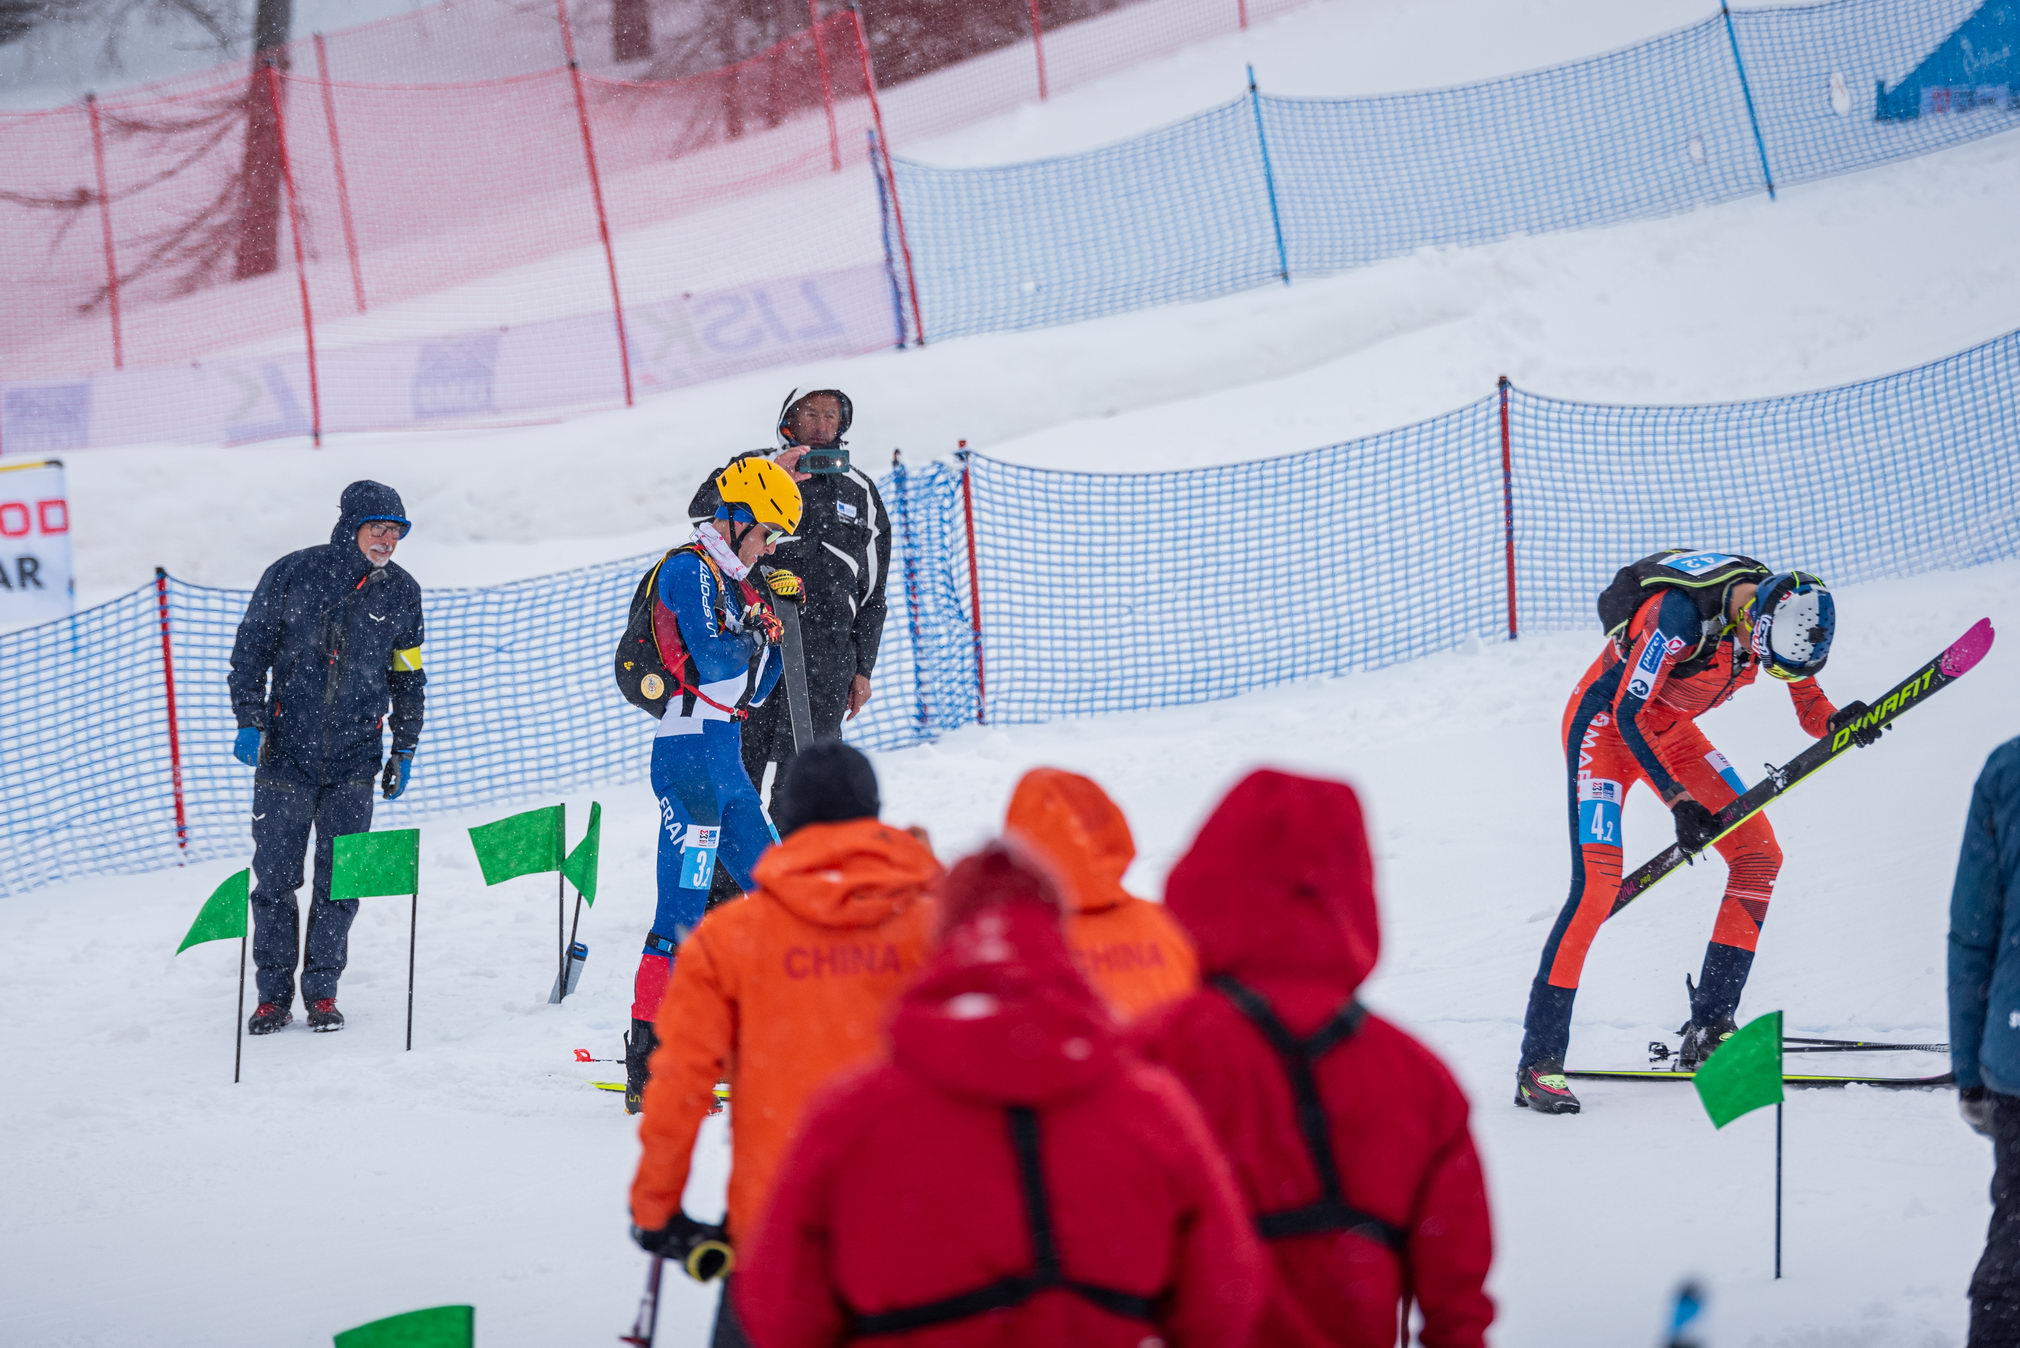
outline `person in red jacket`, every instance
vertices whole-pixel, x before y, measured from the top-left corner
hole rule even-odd
[[[1147,1058],[1170,1069],[1190,1087],[1226,1155],[1273,1261],[1273,1272],[1257,1342],[1273,1348],[1376,1348],[1394,1343],[1412,1297],[1421,1313],[1424,1348],[1480,1348],[1494,1311],[1484,1286],[1492,1255],[1490,1219],[1464,1095],[1437,1056],[1401,1029],[1361,1008],[1354,994],[1375,965],[1380,941],[1371,858],[1358,798],[1345,784],[1258,770],[1232,789],[1167,878],[1165,903],[1194,936],[1205,987],[1150,1017],[1132,1035]]]
[[[734,1295],[749,1338],[767,1348],[863,1343],[922,1348],[1054,1344],[1090,1348],[1238,1348],[1247,1343],[1262,1291],[1263,1256],[1220,1155],[1182,1086],[1129,1054],[1100,1000],[1074,968],[1061,931],[1061,900],[1049,875],[1020,852],[998,843],[957,864],[939,891],[943,939],[919,980],[904,993],[891,1026],[889,1060],[835,1085],[808,1113],[739,1273]]]

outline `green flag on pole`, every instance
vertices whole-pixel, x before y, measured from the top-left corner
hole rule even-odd
[[[208,898],[176,951],[178,955],[192,946],[215,940],[240,938],[246,935],[249,892],[249,870],[241,870],[223,881]]]
[[[564,847],[564,806],[554,805],[521,813],[468,830],[487,887],[519,876],[562,870]]]
[[[592,802],[587,830],[583,839],[567,856],[561,867],[564,876],[577,890],[584,900],[593,906],[597,891],[600,851],[600,802]]]
[[[369,897],[414,895],[418,889],[418,829],[347,834],[334,839],[330,899],[338,901]]]
[[[1784,1099],[1782,1046],[1783,1040],[1783,1015],[1778,1011],[1763,1015],[1734,1033],[1697,1068],[1693,1082],[1709,1117],[1718,1129],[1756,1108],[1779,1103]]]
[[[474,1348],[474,1309],[469,1305],[431,1308],[388,1317],[336,1334],[334,1340],[335,1348]]]

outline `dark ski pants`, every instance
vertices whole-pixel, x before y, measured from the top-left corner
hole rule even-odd
[[[751,1343],[742,1326],[733,1302],[733,1288],[734,1274],[722,1279],[722,1290],[709,1348],[751,1348]]]
[[[311,787],[265,775],[255,780],[252,830],[254,841],[252,909],[254,927],[252,944],[260,1000],[286,1006],[293,1002],[299,938],[297,892],[302,885],[310,831],[315,829],[314,874],[307,926],[306,953],[301,959],[303,1000],[307,1003],[334,997],[347,960],[347,938],[359,901],[329,902],[334,837],[369,830],[373,811],[373,778]]]
[[[2020,1097],[1990,1093],[1995,1172],[1990,1191],[1993,1207],[1985,1249],[1970,1284],[1970,1321],[1968,1348],[2020,1348]]]

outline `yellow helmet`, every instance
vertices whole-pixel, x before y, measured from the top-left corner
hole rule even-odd
[[[757,524],[789,535],[797,532],[802,517],[803,505],[800,489],[787,471],[765,457],[755,456],[733,461],[715,477],[714,482],[724,507],[740,505],[747,509]]]

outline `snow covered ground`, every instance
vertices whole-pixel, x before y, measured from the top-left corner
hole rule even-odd
[[[762,441],[784,388],[838,383],[857,397],[860,458],[943,455],[959,440],[1022,462],[1133,470],[1283,453],[1412,420],[1484,395],[1499,372],[1543,393],[1610,401],[1692,401],[1773,395],[1882,373],[1967,347],[2015,325],[2020,139],[2011,137],[1671,220],[1423,254],[1341,277],[1046,331],[990,337],[734,379],[552,426],[214,450],[152,447],[68,455],[83,599],[133,587],[156,562],[195,582],[249,586],[274,555],[325,536],[341,484],[367,474],[399,485],[420,525],[401,554],[427,585],[479,584],[642,551],[665,538],[701,470]],[[623,1234],[635,1131],[570,1049],[614,1057],[651,896],[652,802],[641,783],[605,790],[605,896],[584,923],[593,954],[580,997],[550,1008],[553,896],[536,878],[483,890],[461,829],[505,810],[425,825],[416,1048],[402,1054],[406,904],[370,900],[354,931],[345,1034],[248,1041],[245,1082],[229,1084],[235,951],[223,944],[168,954],[226,864],[51,888],[2,903],[0,1182],[15,1218],[0,1235],[0,1344],[306,1346],[377,1315],[454,1300],[475,1303],[484,1347],[607,1343],[629,1323],[645,1264]],[[1595,649],[1590,636],[1546,636],[1200,707],[1007,730],[980,727],[879,759],[892,819],[925,823],[948,856],[988,835],[1019,772],[1041,761],[1089,771],[1130,811],[1144,853],[1132,880],[1151,895],[1205,810],[1240,773],[1261,762],[1345,777],[1363,788],[1378,836],[1388,947],[1368,999],[1447,1052],[1473,1096],[1499,1223],[1500,1345],[1653,1344],[1671,1288],[1687,1272],[1709,1280],[1715,1347],[1961,1344],[1964,1286],[1982,1234],[1989,1155],[1943,1093],[1809,1092],[1789,1102],[1787,1278],[1768,1280],[1772,1119],[1756,1114],[1716,1134],[1680,1086],[1592,1085],[1583,1117],[1544,1120],[1507,1104],[1525,986],[1567,878],[1555,732],[1564,697]],[[1983,669],[1773,810],[1788,858],[1745,1009],[1786,1009],[1793,1030],[1941,1038],[1945,901],[1969,785],[1987,751],[2016,728],[2003,706],[2020,629],[2020,563],[1841,590],[1842,637],[1824,683],[1837,697],[1871,696],[1985,614],[2008,634]],[[1401,7],[1337,1],[914,150],[936,162],[984,162],[1110,140],[1225,98],[1244,57],[1281,93],[1342,93],[1475,78],[1583,54],[1696,19],[1698,6],[1456,0]],[[1671,880],[1602,934],[1589,967],[1574,1055],[1593,1064],[1638,1065],[1643,1043],[1679,1025],[1724,872],[1715,862]],[[1746,776],[1801,744],[1778,688],[1759,688],[1705,725]],[[674,1284],[663,1342],[701,1342],[708,1296]],[[693,1210],[715,1211],[727,1152],[719,1127],[705,1134]],[[1626,825],[1636,859],[1666,837],[1666,820],[1638,795]]]
[[[402,1053],[407,904],[369,899],[354,931],[344,1034],[248,1040],[243,1084],[229,1083],[236,948],[224,942],[169,956],[197,906],[230,865],[76,884],[0,904],[0,947],[14,953],[0,998],[0,1058],[10,1069],[0,1128],[0,1182],[11,1199],[0,1342],[39,1345],[315,1345],[336,1329],[421,1304],[473,1302],[485,1348],[608,1343],[628,1323],[646,1262],[625,1241],[624,1195],[637,1144],[616,1098],[581,1083],[622,1069],[571,1062],[578,1045],[610,1057],[626,1023],[636,940],[651,915],[653,810],[643,785],[606,790],[604,897],[583,924],[592,953],[580,994],[559,1009],[543,1004],[553,971],[553,893],[535,877],[484,890],[461,828],[491,814],[425,824],[415,1051]],[[1769,1281],[1772,1118],[1760,1113],[1716,1134],[1684,1086],[1591,1084],[1584,1116],[1551,1120],[1511,1107],[1510,1083],[1527,980],[1567,879],[1555,725],[1595,640],[1567,635],[1484,647],[1366,676],[1281,689],[1222,704],[1013,730],[977,728],[878,760],[891,819],[926,824],[948,856],[988,835],[1025,767],[1048,762],[1092,773],[1129,811],[1144,853],[1130,880],[1150,895],[1217,795],[1258,762],[1344,777],[1363,790],[1377,834],[1387,947],[1368,999],[1447,1053],[1472,1095],[1498,1222],[1499,1345],[1653,1344],[1673,1284],[1697,1273],[1714,1295],[1716,1345],[1958,1345],[1965,1284],[1982,1232],[1989,1151],[1956,1117],[1952,1093],[1802,1092],[1788,1103],[1787,1278]],[[1945,902],[1969,786],[1986,751],[2009,731],[2010,650],[1999,648],[1982,670],[1904,720],[1879,746],[1817,777],[1772,813],[1788,857],[1744,1010],[1786,1009],[1793,1030],[1942,1038]],[[1601,934],[1580,1003],[1574,1058],[1596,1065],[1639,1065],[1643,1043],[1679,1025],[1723,876],[1713,863],[1672,879]],[[1982,615],[2020,635],[2020,563],[1842,591],[1842,636],[1825,684],[1842,699],[1884,688]],[[1760,687],[1705,724],[1741,769],[1793,754],[1802,740],[1779,688]],[[668,1309],[671,1344],[702,1343],[707,1298],[682,1280]],[[701,1214],[719,1210],[726,1139],[712,1128],[689,1202]],[[1626,822],[1636,860],[1668,836],[1661,811],[1637,795]]]

